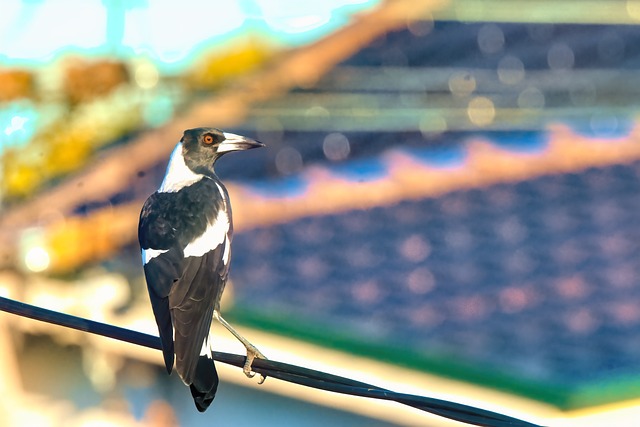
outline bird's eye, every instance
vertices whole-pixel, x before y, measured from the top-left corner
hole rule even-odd
[[[214,142],[214,137],[210,134],[206,134],[205,136],[204,134],[203,140],[204,144],[209,145],[213,144]]]

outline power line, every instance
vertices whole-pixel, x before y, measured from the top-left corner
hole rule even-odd
[[[334,392],[376,399],[393,401],[460,422],[478,426],[491,427],[540,427],[538,425],[497,413],[470,406],[443,400],[395,392],[362,382],[273,360],[255,359],[252,365],[253,371],[266,377],[270,377],[301,385]],[[159,337],[38,307],[6,298],[0,296],[0,310],[21,316],[107,337],[158,350],[162,349]],[[245,361],[245,356],[213,351],[214,360],[243,368]]]

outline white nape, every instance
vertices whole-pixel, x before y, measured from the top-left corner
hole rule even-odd
[[[195,256],[201,256],[217,247],[225,241],[229,228],[229,219],[226,212],[221,209],[213,223],[209,224],[203,234],[198,237],[187,245],[184,250],[184,257]]]
[[[190,169],[186,164],[182,152],[183,147],[182,143],[178,143],[172,152],[164,179],[158,191],[162,193],[167,193],[176,192],[185,187],[197,182],[203,178],[203,174],[197,174]]]
[[[142,259],[143,265],[145,265],[152,259],[162,254],[167,252],[168,250],[146,249],[142,249]]]

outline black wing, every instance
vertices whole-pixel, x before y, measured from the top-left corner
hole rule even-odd
[[[169,219],[159,214],[164,204],[162,194],[155,193],[146,200],[142,209],[139,222],[138,235],[140,245],[143,251],[144,272],[152,307],[160,335],[166,369],[170,373],[173,367],[174,355],[173,328],[170,313],[168,297],[173,283],[182,276],[183,252],[180,246],[174,229]],[[158,251],[158,255],[147,261],[144,254]]]
[[[176,360],[176,369],[185,383],[189,384],[193,382],[198,359],[201,354],[202,344],[208,336],[214,311],[219,301],[227,279],[226,268],[222,261],[225,242],[202,256],[184,258],[183,275],[174,285],[169,296],[169,304],[175,332],[174,336]]]
[[[160,334],[167,371],[171,372],[176,354],[176,369],[185,384],[190,385],[198,409],[204,411],[213,399],[217,387],[218,379],[210,354],[201,354],[203,343],[208,336],[214,309],[218,307],[220,298],[227,280],[231,224],[225,234],[213,240],[221,242],[199,256],[184,256],[184,248],[192,241],[214,225],[221,202],[209,197],[205,205],[199,206],[197,199],[182,200],[189,194],[172,194],[156,193],[147,200],[141,212],[139,227],[139,241],[147,261],[144,267],[150,298]],[[190,206],[195,216],[185,215],[184,206]]]
[[[226,281],[228,270],[222,260],[225,248],[228,243],[225,239],[219,246],[201,256],[191,256],[184,258],[183,273],[180,279],[176,281],[169,295],[169,306],[174,329],[174,340],[176,360],[176,370],[184,382],[189,385],[197,409],[203,413],[213,400],[217,391],[218,377],[208,344],[208,337],[214,311],[217,307]],[[207,344],[203,353],[203,343]]]

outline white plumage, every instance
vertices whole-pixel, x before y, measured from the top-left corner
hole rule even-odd
[[[265,358],[262,354],[223,319],[219,312],[220,301],[228,276],[232,230],[231,208],[227,191],[214,172],[214,163],[224,153],[260,147],[264,145],[248,138],[211,128],[187,129],[172,152],[164,179],[159,189],[147,199],[141,211],[138,234],[149,294],[161,341],[165,366],[169,374],[175,368],[180,377],[189,387],[197,409],[204,412],[214,399],[219,381],[212,356],[212,341],[209,329],[213,318],[230,331],[247,348],[247,357],[243,369],[245,375],[252,377],[251,363],[256,357]]]
[[[172,152],[165,177],[158,191],[162,193],[170,193],[175,192],[202,179],[203,175],[195,173],[186,165],[182,151],[183,151],[183,143],[178,143]]]
[[[202,256],[206,253],[214,249],[225,241],[229,228],[229,219],[226,212],[224,210],[220,210],[215,220],[212,224],[209,224],[205,232],[187,245],[184,250],[184,257],[195,256]]]
[[[143,265],[145,265],[152,259],[162,254],[167,252],[169,250],[162,250],[152,249],[148,248],[150,249],[142,249],[142,257]]]

